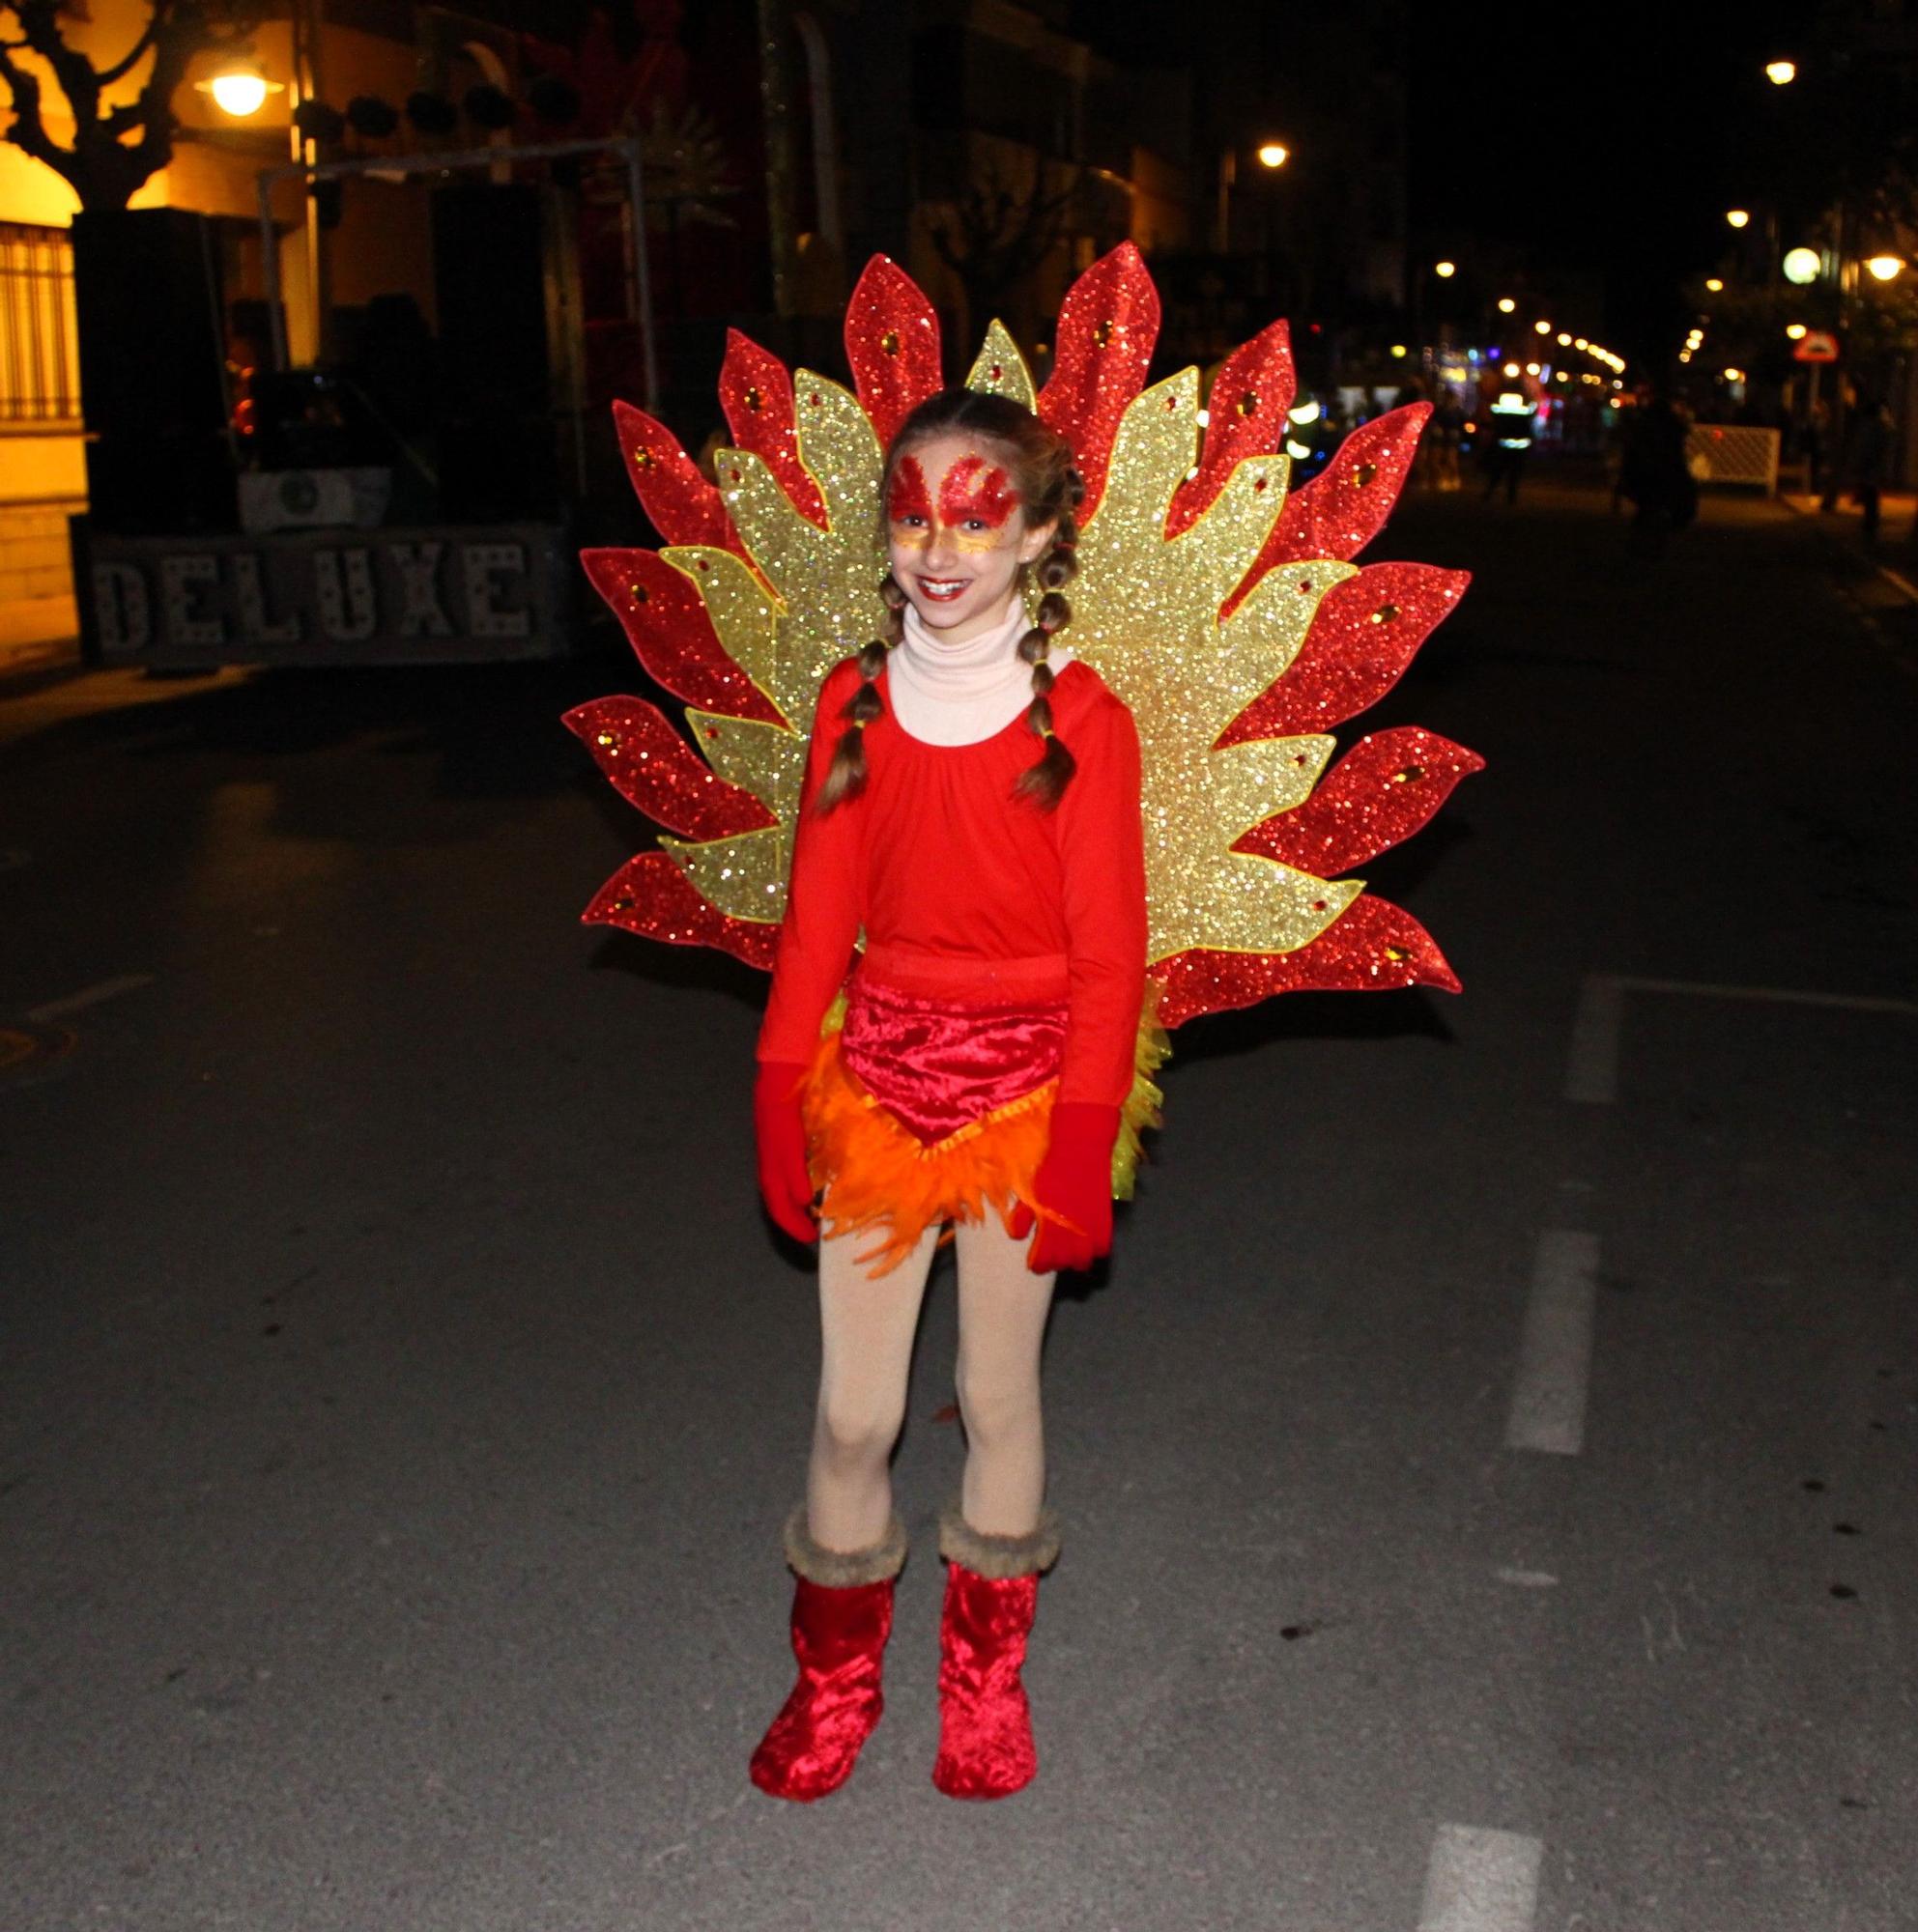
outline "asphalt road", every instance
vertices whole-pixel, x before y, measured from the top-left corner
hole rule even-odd
[[[1165,1134],[1107,1272],[1060,1301],[1047,1345],[1052,1492],[1067,1526],[1028,1666],[1043,1770],[1014,1801],[967,1807],[934,1792],[935,1512],[957,1480],[951,1275],[934,1283],[896,1480],[916,1548],[902,1584],[885,1718],[849,1786],[818,1807],[783,1807],[748,1786],[746,1756],[789,1684],[778,1527],[800,1481],[816,1354],[809,1277],[772,1243],[753,1200],[747,1088],[759,985],[744,969],[577,927],[576,912],[640,833],[556,722],[566,702],[638,681],[602,667],[150,682],[123,673],[6,688],[0,715],[0,1192],[7,1337],[0,1366],[0,1927],[15,1932],[612,1932],[612,1928],[1118,1932],[1911,1932],[1918,1815],[1918,1401],[1911,1156],[1918,1029],[1911,645],[1861,602],[1814,525],[1764,505],[1721,503],[1660,563],[1632,560],[1601,497],[1541,482],[1513,512],[1461,497],[1408,504],[1379,551],[1474,569],[1467,602],[1372,722],[1428,724],[1490,758],[1435,827],[1371,873],[1441,938],[1467,993],[1294,998],[1179,1037]]]

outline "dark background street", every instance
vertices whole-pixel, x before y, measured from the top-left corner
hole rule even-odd
[[[1105,1274],[1059,1302],[1046,1353],[1052,1492],[1067,1530],[1028,1669],[1043,1770],[1029,1793],[982,1808],[934,1793],[934,1513],[957,1480],[951,1270],[934,1279],[896,1481],[911,1533],[883,1721],[847,1790],[816,1808],[775,1805],[747,1785],[745,1758],[789,1683],[778,1527],[801,1479],[817,1340],[808,1274],[775,1247],[754,1198],[748,1098],[759,980],[741,967],[577,926],[578,909],[644,833],[558,724],[567,703],[641,681],[618,663],[149,680],[123,670],[0,686],[0,1204],[8,1330],[0,1385],[6,1704],[0,1921],[12,1931],[590,1932],[590,1928],[1284,1928],[1284,1932],[1506,1932],[1536,1876],[1536,1925],[1581,1932],[1909,1932],[1918,1794],[1912,1198],[1915,660],[1818,526],[1771,504],[1718,497],[1662,561],[1631,557],[1600,489],[1544,475],[1511,512],[1464,497],[1409,498],[1373,553],[1471,568],[1474,589],[1368,724],[1419,722],[1488,758],[1429,833],[1368,872],[1438,936],[1466,993],[1293,997],[1181,1033],[1155,1158]]]

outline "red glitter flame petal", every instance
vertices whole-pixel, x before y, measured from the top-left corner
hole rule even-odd
[[[563,715],[562,722],[582,740],[604,774],[628,802],[667,831],[693,840],[712,839],[773,827],[779,820],[755,795],[717,777],[674,730],[667,719],[650,703],[631,696],[614,696],[581,705]]]
[[[632,859],[609,879],[581,916],[584,923],[612,925],[665,944],[712,947],[761,970],[770,970],[779,927],[775,924],[742,921],[721,914],[701,896],[666,853],[644,852]]]
[[[1459,980],[1424,928],[1403,909],[1369,893],[1361,895],[1329,929],[1305,947],[1285,954],[1245,954],[1188,950],[1151,969],[1163,987],[1159,1009],[1161,1023],[1170,1030],[1204,1014],[1255,1005],[1274,995],[1309,990],[1397,990],[1419,984],[1449,992],[1461,991]]]
[[[1166,526],[1168,537],[1177,537],[1213,503],[1237,464],[1246,458],[1280,451],[1296,388],[1296,379],[1287,324],[1280,319],[1233,353],[1222,365],[1209,392],[1208,420],[1198,475],[1181,484],[1174,497]]]
[[[651,550],[601,549],[582,552],[581,562],[591,583],[621,623],[642,667],[656,683],[684,701],[709,711],[776,724],[785,722],[774,704],[724,651],[694,583]]]
[[[727,352],[720,376],[719,394],[734,445],[762,459],[796,510],[821,528],[828,526],[827,511],[818,487],[800,460],[797,444],[793,387],[790,374],[780,359],[738,330],[729,328]]]
[[[615,401],[613,406],[616,433],[629,478],[649,520],[670,545],[735,546],[737,541],[718,491],[708,483],[670,431],[650,415],[626,403]]]
[[[1283,675],[1226,729],[1218,743],[1326,731],[1375,703],[1396,683],[1432,631],[1455,608],[1470,582],[1470,574],[1416,563],[1369,564],[1324,594],[1300,652]]]
[[[1232,602],[1236,604],[1268,570],[1278,564],[1321,557],[1348,561],[1382,529],[1401,491],[1432,405],[1418,402],[1388,412],[1351,433],[1319,475],[1290,494],[1280,520]]]
[[[857,396],[873,424],[882,448],[888,448],[902,422],[915,406],[942,388],[940,327],[931,303],[902,268],[883,254],[875,254],[866,265],[848,301],[844,327],[844,344]]]
[[[1364,737],[1335,765],[1302,807],[1270,819],[1243,837],[1233,849],[1274,859],[1322,878],[1339,877],[1415,834],[1434,815],[1461,779],[1484,768],[1479,755],[1421,727],[1404,726]]]
[[[1051,375],[1038,398],[1038,415],[1073,445],[1087,491],[1077,521],[1088,523],[1098,507],[1120,417],[1142,389],[1160,324],[1160,299],[1136,245],[1125,242],[1083,272],[1068,291],[1058,319]]]

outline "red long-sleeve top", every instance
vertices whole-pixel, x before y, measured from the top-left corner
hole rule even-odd
[[[1018,963],[1062,955],[1068,1013],[1058,1100],[1120,1105],[1132,1086],[1147,942],[1138,740],[1131,714],[1090,668],[1074,661],[1059,671],[1051,696],[1055,731],[1078,766],[1053,812],[1015,796],[1016,785],[1040,750],[1022,716],[986,741],[956,747],[931,746],[909,736],[896,720],[881,672],[884,713],[864,731],[868,775],[863,792],[822,815],[812,807],[844,726],[842,713],[859,679],[855,661],[831,671],[821,688],[810,748],[787,908],[777,946],[772,991],[758,1048],[761,1062],[807,1063],[817,1048],[823,1016],[844,981],[862,927],[872,960],[926,957],[940,964],[959,996],[986,1004],[1002,996]]]

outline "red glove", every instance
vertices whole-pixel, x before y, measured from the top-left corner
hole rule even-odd
[[[818,1238],[814,1207],[815,1191],[807,1162],[807,1137],[798,1094],[809,1069],[790,1063],[760,1062],[753,1095],[759,1190],[767,1212],[778,1227],[798,1242],[810,1244]]]
[[[1042,1211],[1039,1232],[1026,1264],[1036,1274],[1085,1268],[1110,1250],[1113,1221],[1111,1163],[1119,1127],[1119,1109],[1087,1102],[1064,1102],[1053,1105],[1048,1150],[1036,1174],[1034,1188]],[[1009,1232],[1020,1240],[1033,1229],[1035,1215],[1021,1203],[1014,1211]]]

